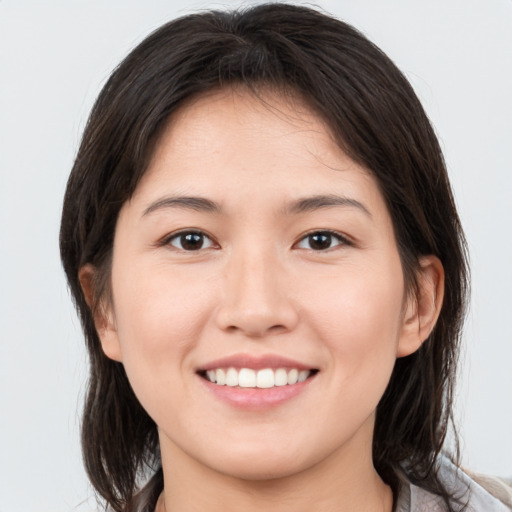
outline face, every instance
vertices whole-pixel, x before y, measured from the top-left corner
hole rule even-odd
[[[158,426],[162,452],[224,474],[256,479],[290,475],[328,461],[351,460],[370,454],[375,409],[387,385],[397,356],[412,352],[417,346],[404,287],[403,275],[390,216],[374,179],[336,146],[323,122],[299,102],[268,94],[265,103],[244,91],[224,91],[199,98],[175,113],[160,140],[149,167],[131,200],[122,207],[116,228],[111,279],[113,298],[100,335],[106,355],[123,363],[137,397]]]

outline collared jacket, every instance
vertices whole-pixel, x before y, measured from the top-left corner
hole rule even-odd
[[[497,478],[470,473],[456,467],[448,458],[443,456],[440,465],[440,476],[449,493],[459,499],[459,504],[453,504],[454,510],[466,512],[512,512],[512,487],[504,481]],[[446,506],[441,498],[411,483],[404,483],[401,488],[395,512],[446,512]]]

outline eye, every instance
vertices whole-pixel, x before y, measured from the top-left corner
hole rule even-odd
[[[166,243],[177,249],[184,251],[198,251],[202,249],[207,249],[213,247],[214,243],[211,238],[204,233],[199,231],[183,231],[176,234],[167,239]]]
[[[297,243],[297,248],[306,249],[317,251],[325,251],[340,245],[349,245],[349,242],[341,235],[337,233],[329,231],[317,231],[308,234]]]

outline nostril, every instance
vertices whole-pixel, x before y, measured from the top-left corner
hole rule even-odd
[[[240,332],[250,338],[260,338],[272,334],[281,334],[287,332],[289,332],[292,326],[289,327],[283,324],[277,324],[269,325],[269,322],[262,318],[251,318],[239,318],[237,323],[233,322],[229,325],[222,328],[229,333],[235,333]]]
[[[215,313],[217,325],[223,330],[231,333],[236,332],[241,332],[250,337],[258,338],[270,334],[279,334],[293,330],[296,326],[299,318],[296,306],[285,293],[286,287],[278,287],[274,278],[273,283],[269,283],[265,286],[261,283],[255,284],[255,276],[251,276],[245,279],[236,280],[236,285],[227,283],[224,297],[220,301]]]

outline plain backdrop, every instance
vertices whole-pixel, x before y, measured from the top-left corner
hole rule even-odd
[[[129,50],[163,22],[196,9],[241,5],[230,1],[216,3],[169,0],[50,0],[0,0],[0,508],[0,512],[46,512],[91,511],[97,509],[81,465],[78,428],[87,364],[81,331],[67,291],[58,255],[58,232],[63,191],[91,104],[112,69]],[[464,336],[465,352],[457,398],[457,422],[461,431],[464,463],[476,470],[512,478],[512,80],[512,0],[394,0],[319,0],[316,4],[359,28],[386,51],[412,82],[439,134],[471,252],[473,283],[472,305]]]

